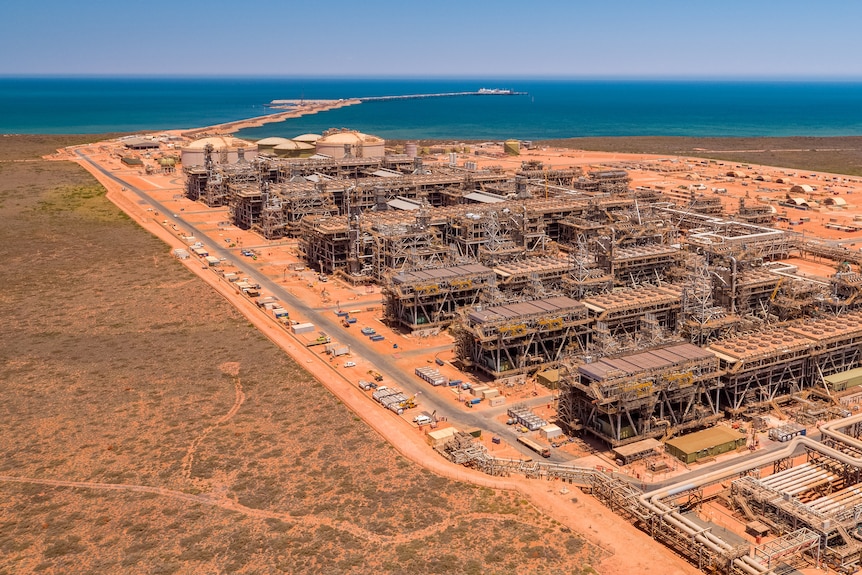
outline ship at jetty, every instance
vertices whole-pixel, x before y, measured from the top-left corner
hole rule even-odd
[[[490,88],[480,88],[477,92],[478,95],[526,95],[526,92],[517,92],[513,90],[509,89]]]

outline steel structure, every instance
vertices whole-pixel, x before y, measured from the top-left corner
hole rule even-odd
[[[454,326],[457,357],[464,365],[474,367],[496,379],[523,375],[560,360],[568,350],[584,350],[589,337],[589,320],[586,307],[581,303],[566,297],[561,296],[527,302],[487,307],[474,308],[462,311],[462,319]]]
[[[719,411],[720,372],[717,357],[702,348],[688,343],[680,343],[612,358],[605,358],[581,365],[576,370],[561,378],[559,422],[572,432],[584,430],[615,447],[647,438],[667,436],[716,421],[722,417]]]
[[[651,314],[663,330],[673,334],[677,329],[681,303],[679,291],[672,287],[643,286],[635,288],[626,288],[586,297],[581,300],[587,308],[590,319],[595,322],[602,322],[610,336],[618,339],[625,338],[633,340],[638,336],[645,321],[646,314]]]
[[[456,316],[458,309],[479,304],[485,286],[493,285],[495,278],[494,270],[478,264],[467,265],[425,269],[410,272],[398,271],[387,272],[383,290],[385,306],[385,318],[390,324],[399,326],[412,332],[446,327]]]
[[[771,402],[809,388],[823,386],[822,377],[862,366],[862,311],[853,311],[845,315],[808,319],[738,335],[731,339],[716,341],[706,348],[719,358],[723,374],[722,405],[732,412],[738,413],[753,405]]]

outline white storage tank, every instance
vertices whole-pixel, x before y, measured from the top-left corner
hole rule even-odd
[[[205,150],[208,145],[212,146],[211,158],[214,164],[233,164],[243,161],[252,161],[257,155],[257,146],[253,143],[229,136],[214,136],[196,140],[181,149],[181,163],[185,166],[204,166]]]
[[[385,153],[385,141],[378,137],[361,133],[357,131],[343,130],[328,130],[321,138],[316,141],[316,150],[318,154],[322,154],[337,159],[348,157],[355,158],[368,158],[383,157]]]

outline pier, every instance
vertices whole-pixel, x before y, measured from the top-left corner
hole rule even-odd
[[[338,100],[337,102],[359,103],[368,102],[375,102],[395,100],[420,99],[446,97],[475,96],[517,96],[528,95],[528,92],[521,92],[508,89],[485,88],[474,91],[416,94],[360,97],[343,100]],[[274,100],[268,105],[271,107],[282,107],[295,106],[304,101],[302,100]],[[331,101],[314,101],[317,102],[333,102]]]
[[[483,89],[475,91],[455,92],[441,93],[419,94],[384,96],[364,97],[356,98],[361,102],[387,101],[392,100],[417,99],[444,97],[475,96],[502,95],[510,96],[527,95],[527,92],[521,92],[505,89]]]

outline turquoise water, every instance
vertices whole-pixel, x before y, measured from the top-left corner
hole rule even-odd
[[[517,79],[346,79],[218,78],[0,78],[0,133],[101,133],[198,127],[271,113],[266,104],[275,99],[334,99],[367,96],[478,90],[483,87],[528,91],[528,96],[474,96],[366,103],[241,131],[240,136],[255,139],[274,135],[288,137],[335,127],[347,127],[395,139],[449,138],[454,139],[542,139],[587,136],[831,136],[862,135],[862,82],[607,81]]]

